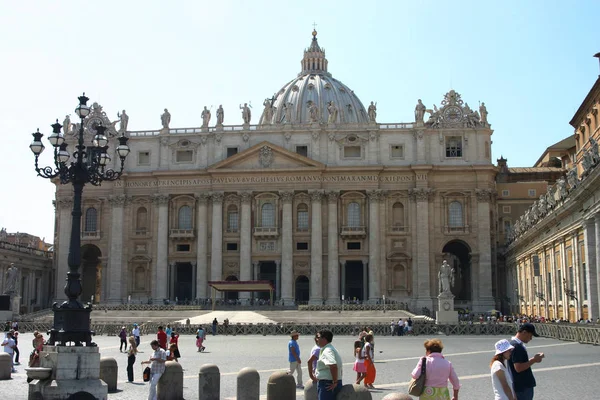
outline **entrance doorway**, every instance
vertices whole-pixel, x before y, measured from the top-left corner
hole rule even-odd
[[[364,277],[365,267],[362,261],[346,261],[344,268],[345,268],[344,292],[345,300],[355,301],[353,300],[361,301],[365,300],[365,285],[366,283]]]
[[[233,301],[237,301],[239,297],[239,292],[235,291],[225,291],[224,296],[226,302]],[[229,282],[238,281],[238,278],[235,276],[228,276],[225,280]]]
[[[97,303],[101,301],[101,283],[102,267],[100,261],[101,253],[99,248],[94,245],[84,245],[81,249],[82,285],[82,290],[81,299],[84,303],[92,300],[92,296],[94,296],[93,302]]]
[[[303,304],[309,302],[309,281],[308,277],[304,276],[299,276],[295,282],[295,300],[297,304]]]
[[[454,286],[450,289],[454,295],[456,300],[471,300],[472,287],[470,253],[471,251],[468,245],[464,242],[458,240],[454,240],[447,243],[442,250],[446,254],[445,258],[455,271],[454,282]]]
[[[191,262],[177,262],[175,269],[175,285],[174,292],[175,296],[178,301],[187,301],[193,299],[193,268]]]
[[[261,261],[259,267],[258,280],[263,280],[270,281],[274,288],[276,288],[276,266],[275,262],[271,261]],[[270,294],[267,290],[267,292],[258,292],[257,297],[264,300],[270,300]]]

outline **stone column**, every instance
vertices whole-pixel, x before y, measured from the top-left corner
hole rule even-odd
[[[369,254],[368,265],[369,269],[368,278],[368,297],[369,303],[373,304],[377,302],[380,297],[379,274],[379,253],[380,249],[379,214],[379,203],[381,195],[381,191],[379,190],[368,191],[369,203],[369,225],[368,229],[369,235]]]
[[[252,280],[251,261],[252,232],[251,221],[251,210],[252,192],[240,192],[241,202],[240,225],[240,281],[248,281]],[[246,299],[250,298],[250,292],[243,292],[239,294],[242,299]]]
[[[479,308],[473,310],[482,312],[490,309],[494,307],[494,300],[492,296],[492,278],[491,255],[491,246],[490,207],[492,192],[490,189],[476,189],[477,205],[477,241],[479,253],[479,259],[478,280],[477,284],[479,292],[479,297],[473,302],[474,308],[478,304]]]
[[[107,302],[120,304],[123,297],[122,288],[121,284],[124,280],[123,271],[123,256],[122,251],[124,246],[123,233],[123,210],[125,205],[126,199],[125,195],[109,196],[109,203],[111,207],[110,250],[109,257],[109,278],[111,283],[109,287]]]
[[[321,204],[323,196],[323,191],[310,191],[311,205],[311,267],[310,290],[310,304],[322,304],[323,297],[322,292],[322,281],[323,277],[322,272],[322,230],[321,213],[322,215]]]
[[[600,315],[600,279],[598,279],[598,265],[600,265],[600,251],[598,251],[598,247],[600,235],[600,214],[595,217],[596,218],[585,220],[584,225],[585,257],[586,261],[588,298],[588,316],[596,318]]]
[[[413,286],[413,293],[416,292],[416,307],[418,311],[425,307],[432,309],[432,300],[430,286],[430,272],[429,225],[429,198],[433,196],[433,191],[428,188],[410,189],[409,194],[411,198],[416,204],[416,222],[413,226],[416,231],[416,245],[417,249],[416,256],[416,286]]]
[[[214,192],[211,194],[212,206],[212,234],[211,257],[211,268],[210,281],[218,281],[222,280],[222,242],[223,214],[222,209],[224,193],[222,192]]]
[[[58,300],[66,300],[67,298],[64,292],[64,288],[66,284],[67,273],[68,269],[68,259],[71,231],[71,215],[73,204],[73,199],[58,199],[55,204],[56,204],[58,213],[58,257],[56,271],[56,281],[55,298]]]
[[[196,298],[207,299],[209,296],[207,281],[208,260],[208,209],[207,205],[209,197],[207,193],[201,193],[196,196],[197,206],[197,218],[196,222],[197,232],[197,248],[196,271]]]
[[[346,269],[346,261],[340,261],[341,275],[341,280],[340,287],[341,293],[340,298],[341,300],[341,295],[345,295],[345,291]]]
[[[154,196],[154,201],[157,205],[158,211],[158,226],[154,236],[157,238],[157,254],[155,267],[156,269],[154,278],[153,297],[159,301],[167,297],[168,281],[168,241],[169,233],[168,210],[169,196],[164,194],[159,194]]]
[[[284,304],[294,304],[293,291],[293,208],[292,203],[294,195],[292,191],[279,192],[283,204],[282,227],[282,241],[281,264],[281,296],[284,300]]]
[[[328,277],[327,281],[328,285],[327,290],[327,304],[339,304],[340,298],[339,275],[338,246],[338,205],[339,191],[331,191],[327,193],[328,207]]]

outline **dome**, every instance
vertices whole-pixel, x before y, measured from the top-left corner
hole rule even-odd
[[[266,99],[263,104],[265,107],[259,125],[282,124],[329,123],[341,124],[352,123],[370,123],[365,107],[353,91],[341,82],[333,78],[327,70],[328,64],[324,50],[319,47],[316,36],[317,32],[313,30],[313,39],[310,47],[304,51],[304,57],[302,61],[302,71],[298,76],[283,87],[270,99]]]

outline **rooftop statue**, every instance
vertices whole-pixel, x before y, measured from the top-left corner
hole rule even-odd
[[[161,122],[164,130],[165,129],[169,129],[169,125],[171,120],[171,115],[168,111],[165,107],[164,112],[161,116]]]
[[[424,115],[426,111],[426,106],[423,104],[421,99],[418,99],[418,103],[415,107],[415,122],[419,123],[423,123],[424,121]],[[437,111],[437,107],[434,106],[436,110]]]
[[[488,117],[488,112],[484,102],[483,101],[479,107],[479,113],[481,118],[481,122],[484,127],[487,126],[488,126],[487,115]]]
[[[579,180],[576,167],[571,168],[567,173],[567,179],[569,186],[570,190],[571,190],[575,189],[578,185],[579,184]]]
[[[289,102],[288,102],[284,105],[284,109],[285,123],[292,123],[292,117],[293,103]]]
[[[123,133],[127,131],[129,116],[127,115],[125,110],[122,110],[122,113],[117,112],[117,116],[119,120],[120,124],[119,132],[123,132]]]
[[[309,101],[308,108],[309,108],[310,118],[311,122],[318,122],[319,120],[319,111],[318,107],[315,102]]]
[[[219,109],[218,107],[216,114],[217,114],[217,121],[216,125],[218,126],[222,126],[223,125],[224,115],[224,111],[222,105],[219,105]]]
[[[66,115],[64,120],[63,123],[63,131],[65,136],[70,132],[71,128],[70,115]]]
[[[204,108],[201,114],[201,117],[203,121],[202,128],[208,128],[211,117],[211,113],[209,109],[207,109],[207,106],[204,106]]]
[[[247,103],[244,103],[243,107],[241,104],[239,107],[242,111],[242,116],[244,125],[245,124],[249,124],[251,120],[251,111]]]
[[[267,125],[272,123],[273,113],[274,115],[274,109],[272,101],[274,100],[270,99],[264,99],[263,104],[264,108],[262,118],[261,120],[263,125]]]
[[[338,111],[338,110],[334,102],[333,101],[329,101],[327,109],[329,113],[328,122],[329,123],[335,123],[337,119]]]
[[[378,104],[371,101],[371,103],[369,107],[368,108],[368,113],[369,121],[374,122],[376,122],[377,110],[376,104]]]
[[[566,182],[563,176],[557,180],[557,188],[559,195],[559,199],[563,199],[567,197],[568,193],[566,185]]]

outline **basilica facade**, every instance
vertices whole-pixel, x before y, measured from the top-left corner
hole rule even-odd
[[[456,306],[480,312],[494,307],[492,272],[494,266],[495,168],[491,162],[491,131],[485,106],[473,111],[455,90],[450,91],[431,109],[418,100],[414,121],[403,123],[378,123],[376,104],[365,105],[349,87],[333,77],[314,31],[311,44],[304,52],[300,73],[263,103],[264,108],[256,124],[247,105],[240,106],[242,124],[228,124],[222,108],[202,111],[197,128],[171,128],[167,109],[162,116],[162,129],[128,132],[122,119],[120,133],[128,135],[131,150],[122,179],[84,190],[82,245],[83,299],[111,303],[172,300],[196,300],[210,297],[209,281],[272,281],[276,298],[286,303],[338,304],[343,298],[374,303],[386,299],[407,303],[412,309],[434,308],[439,291],[438,270],[445,258],[454,268],[453,291]],[[68,187],[57,187],[57,277],[66,276],[72,197]],[[95,103],[84,124],[103,123],[111,127],[115,137],[120,132]],[[63,282],[58,279],[56,293],[60,299]],[[248,298],[251,294],[240,292],[239,298]]]

